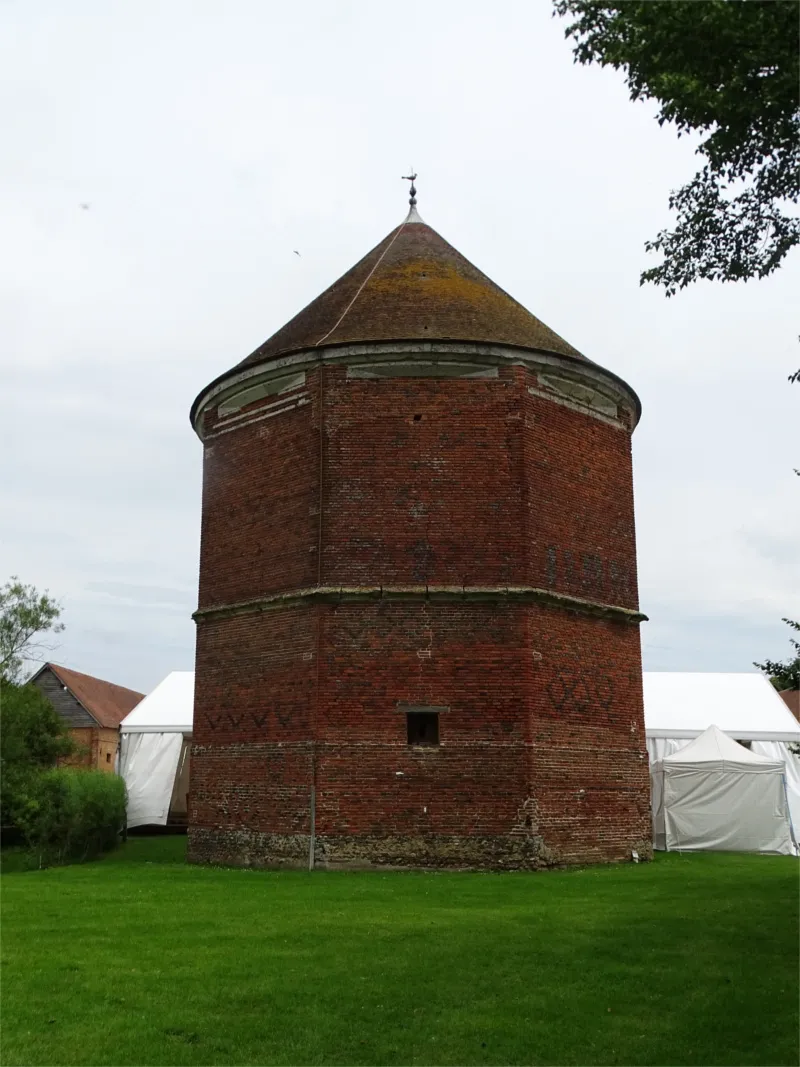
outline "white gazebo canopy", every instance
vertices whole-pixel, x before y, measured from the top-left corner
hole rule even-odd
[[[680,750],[666,756],[651,767],[654,843],[656,848],[670,850],[729,850],[797,855],[786,786],[784,761],[749,751],[712,724],[704,733]]]
[[[737,771],[741,770],[751,773],[760,773],[783,772],[783,762],[751,752],[714,725],[710,725],[708,729],[680,750],[663,758],[662,763],[671,769],[693,771],[700,765],[719,772]]]

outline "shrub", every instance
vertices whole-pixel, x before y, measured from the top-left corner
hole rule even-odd
[[[27,797],[17,813],[17,823],[40,866],[90,859],[116,847],[126,816],[126,794],[122,778],[99,771],[69,768],[45,771],[32,783]]]
[[[58,758],[70,755],[76,747],[66,732],[65,726],[50,703],[34,685],[16,685],[0,679],[0,809],[3,826],[15,824],[18,810],[29,798],[40,771],[54,766]]]

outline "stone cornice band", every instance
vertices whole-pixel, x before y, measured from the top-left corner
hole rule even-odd
[[[631,412],[635,427],[641,412],[640,401],[633,389],[617,375],[589,361],[558,354],[507,345],[477,342],[399,340],[390,342],[347,343],[300,350],[257,364],[235,368],[218,377],[203,390],[193,403],[190,417],[194,429],[198,433],[198,420],[207,405],[221,400],[245,383],[254,384],[291,371],[309,370],[320,364],[371,365],[402,359],[417,361],[422,357],[432,361],[471,361],[481,365],[522,365],[538,371],[559,371],[576,380],[589,383],[603,390],[625,405]]]
[[[379,600],[399,600],[453,603],[502,602],[537,603],[632,624],[647,621],[647,616],[637,610],[591,600],[530,586],[484,586],[468,587],[423,585],[407,586],[322,586],[288,591],[249,600],[199,609],[193,615],[194,621],[199,622],[317,603],[361,603]]]

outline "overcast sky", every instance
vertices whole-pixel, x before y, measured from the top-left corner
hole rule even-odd
[[[638,283],[646,241],[668,222],[667,195],[697,170],[694,142],[656,124],[652,105],[630,103],[620,74],[576,66],[548,0],[386,2],[138,0],[4,0],[0,5],[0,80],[3,120],[0,144],[0,359],[2,363],[2,569],[61,598],[66,628],[52,660],[148,692],[169,670],[193,668],[202,450],[188,423],[189,406],[203,385],[244,357],[401,222],[406,210],[408,167],[417,167],[421,216],[473,262],[583,353],[627,379],[643,399],[643,417],[634,439],[638,543],[646,670],[747,671],[753,660],[790,651],[782,615],[800,614],[800,479],[800,389],[785,380],[799,363],[796,254],[773,279],[736,286],[701,284],[671,300]]]

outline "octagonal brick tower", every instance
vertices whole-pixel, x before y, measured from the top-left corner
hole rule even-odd
[[[621,379],[584,357],[475,268],[417,215],[414,205],[406,220],[333,285],[242,362],[203,389],[190,416],[205,449],[189,841],[192,861],[264,865],[532,868],[561,863],[619,860],[650,852],[649,790],[642,699],[630,437],[640,412],[637,397]]]

